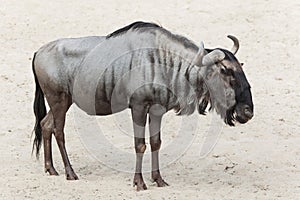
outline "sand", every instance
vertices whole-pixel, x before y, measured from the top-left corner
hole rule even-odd
[[[299,46],[300,20],[300,4],[296,1],[237,1],[219,1],[215,0],[197,1],[140,1],[116,0],[60,1],[50,2],[33,0],[19,1],[1,1],[0,12],[0,89],[1,93],[0,120],[0,199],[243,199],[299,199],[300,193],[300,87]],[[225,37],[229,33],[240,38],[240,49],[237,56],[240,61],[245,63],[244,70],[251,85],[255,107],[255,116],[249,123],[232,128],[224,126],[213,151],[204,158],[200,158],[201,147],[214,119],[212,113],[206,117],[194,115],[188,118],[176,117],[174,113],[168,113],[163,122],[163,141],[161,161],[163,177],[171,186],[159,189],[151,182],[149,170],[149,144],[144,165],[144,178],[148,187],[148,191],[136,192],[132,185],[133,175],[130,171],[134,165],[134,160],[131,122],[127,111],[115,116],[90,118],[73,105],[68,113],[65,131],[68,151],[73,167],[80,179],[76,181],[65,181],[63,164],[55,141],[53,145],[55,167],[61,175],[53,177],[44,173],[43,156],[38,160],[31,156],[32,141],[31,137],[34,121],[32,106],[35,87],[31,67],[32,54],[42,45],[57,38],[96,35],[105,35],[136,20],[155,22],[174,32],[185,36],[199,44],[202,39],[207,47],[218,47],[231,48],[232,42]],[[111,145],[112,149],[90,148],[91,134],[99,131],[99,136]],[[192,124],[186,127],[186,121]],[[184,141],[178,143],[178,138]],[[180,132],[182,126],[184,131]]]

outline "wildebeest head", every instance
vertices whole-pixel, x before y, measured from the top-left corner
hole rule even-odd
[[[239,50],[239,44],[238,39],[233,36],[227,36],[234,41],[234,45],[231,51],[219,48],[211,50],[212,49],[204,49],[202,42],[194,62],[195,65],[206,68],[206,73],[202,74],[207,91],[206,95],[200,99],[199,110],[200,114],[204,114],[209,101],[211,106],[211,108],[216,110],[216,111],[224,120],[226,124],[233,126],[235,120],[241,123],[245,123],[253,117],[253,106],[252,97],[250,89],[250,85],[247,80],[242,68],[242,65],[234,55]]]

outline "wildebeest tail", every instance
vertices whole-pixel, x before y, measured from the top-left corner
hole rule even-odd
[[[34,127],[35,137],[34,139],[32,152],[33,152],[35,148],[36,151],[36,157],[38,158],[42,140],[42,131],[41,124],[40,124],[42,120],[46,115],[46,109],[44,96],[43,91],[42,91],[36,75],[34,63],[36,54],[35,52],[32,62],[32,68],[36,85],[36,88],[34,102],[33,106],[34,112],[36,119],[35,125]]]

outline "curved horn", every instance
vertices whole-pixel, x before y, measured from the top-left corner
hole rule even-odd
[[[218,50],[215,50],[209,53],[203,57],[202,64],[203,65],[207,66],[212,65],[217,62],[222,61],[225,57],[224,51],[223,53],[222,51],[217,49]]]
[[[239,43],[238,39],[234,36],[230,35],[226,36],[231,39],[234,43],[234,45],[231,50],[231,52],[235,55],[237,52],[239,48]]]
[[[198,66],[202,66],[202,62],[204,54],[205,54],[204,44],[205,43],[201,42],[199,48],[199,49],[194,59],[192,64]]]

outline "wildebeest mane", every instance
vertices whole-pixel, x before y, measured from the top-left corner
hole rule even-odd
[[[123,34],[127,32],[127,31],[132,29],[133,30],[143,28],[160,28],[162,27],[154,23],[148,23],[140,21],[136,21],[138,22],[135,22],[131,24],[117,30],[113,32],[106,36],[107,40],[109,38],[118,36]]]
[[[138,21],[131,24],[117,30],[113,32],[106,36],[106,40],[107,39],[119,36],[126,33],[127,31],[132,30],[148,30],[143,28],[152,28],[160,30],[161,32],[165,34],[171,39],[176,42],[181,43],[185,48],[198,49],[197,45],[196,45],[190,40],[183,36],[171,33],[171,32],[165,29],[161,26],[154,23],[145,22],[139,21]]]

